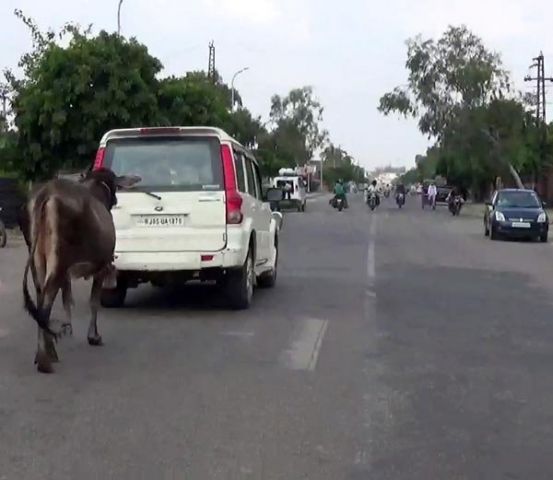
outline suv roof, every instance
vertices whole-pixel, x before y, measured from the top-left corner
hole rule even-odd
[[[214,127],[196,126],[191,127],[173,126],[168,127],[146,127],[122,129],[117,129],[111,130],[104,134],[100,142],[100,146],[105,146],[108,140],[116,138],[130,138],[145,135],[175,136],[184,135],[200,135],[217,137],[221,141],[227,141],[242,146],[239,142],[229,135],[222,129]]]
[[[525,189],[527,188],[522,189],[516,188],[506,188],[498,190],[498,192],[527,192],[537,194],[534,190],[530,189]]]

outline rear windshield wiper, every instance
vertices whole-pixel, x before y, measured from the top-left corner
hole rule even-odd
[[[148,191],[142,190],[138,190],[145,194],[154,198],[158,200],[162,200],[162,197],[158,195]]]
[[[147,195],[158,200],[162,200],[162,197],[149,191],[143,190],[134,189],[130,188],[132,189],[128,189],[125,191],[132,192],[139,192]]]

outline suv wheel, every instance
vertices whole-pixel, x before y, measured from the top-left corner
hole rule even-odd
[[[118,280],[116,288],[112,289],[102,289],[101,296],[101,303],[102,307],[107,308],[120,308],[124,306],[125,301],[128,289],[127,285],[122,280]]]
[[[275,259],[273,268],[268,272],[263,273],[258,279],[258,285],[263,288],[271,288],[276,285],[278,269],[278,252],[279,252],[277,239],[275,237]]]
[[[236,270],[230,270],[227,274],[224,287],[227,299],[232,309],[243,310],[247,309],[251,306],[255,281],[254,259],[251,247],[245,261],[242,267]]]
[[[543,233],[545,234],[540,235],[540,241],[543,243],[547,243],[548,241],[548,233]]]
[[[0,248],[4,248],[6,246],[7,242],[7,232],[4,224],[1,219],[0,222]]]

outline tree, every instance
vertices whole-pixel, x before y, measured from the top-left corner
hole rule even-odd
[[[409,72],[407,87],[397,87],[380,99],[379,110],[386,115],[394,112],[407,116],[413,116],[419,118],[419,130],[428,136],[440,139],[451,120],[460,109],[481,107],[493,99],[502,97],[510,89],[508,74],[504,71],[499,55],[486,49],[481,39],[468,30],[465,26],[457,27],[451,26],[439,40],[416,38],[407,41],[408,50],[406,65]]]
[[[230,105],[221,89],[214,85],[205,72],[191,72],[182,77],[170,77],[160,81],[158,96],[159,107],[162,124],[180,126],[200,125],[213,126],[223,128],[230,123]]]
[[[322,153],[321,158],[323,163],[324,175],[324,179],[328,185],[333,185],[337,180],[341,179],[345,181],[353,181],[361,183],[365,181],[366,173],[363,168],[355,164],[353,158],[348,152],[341,148],[329,143]]]
[[[93,38],[74,27],[66,28],[64,33],[70,36],[68,45],[64,47],[56,43],[53,34],[41,35],[31,22],[31,33],[36,41],[32,52],[23,56],[21,60],[25,75],[21,80],[10,78],[15,91],[13,106],[15,121],[19,134],[19,151],[21,159],[17,167],[27,179],[46,179],[62,167],[84,167],[92,160],[100,138],[108,129],[156,124],[159,118],[156,94],[157,83],[156,76],[162,68],[161,62],[149,54],[147,48],[133,39],[129,40],[103,31]]]
[[[294,88],[284,99],[275,94],[271,100],[270,120],[274,127],[274,131],[277,138],[277,145],[284,155],[292,157],[297,165],[303,165],[312,159],[314,152],[322,147],[328,134],[321,126],[324,108],[315,97],[312,87]]]
[[[543,167],[540,157],[536,155],[536,136],[529,121],[525,103],[511,94],[509,78],[502,65],[499,55],[486,49],[482,41],[465,27],[450,27],[438,41],[419,37],[409,40],[406,66],[409,72],[407,86],[397,88],[380,98],[379,110],[386,115],[394,112],[418,118],[420,131],[436,141],[423,163],[416,166],[420,174],[427,173],[446,175],[449,181],[472,188],[482,196],[497,175],[511,174],[520,186],[519,172],[536,175]]]

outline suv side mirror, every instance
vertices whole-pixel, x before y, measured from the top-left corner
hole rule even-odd
[[[283,193],[282,189],[278,188],[270,188],[266,191],[265,196],[265,201],[273,203],[274,202],[280,202],[283,198]]]

